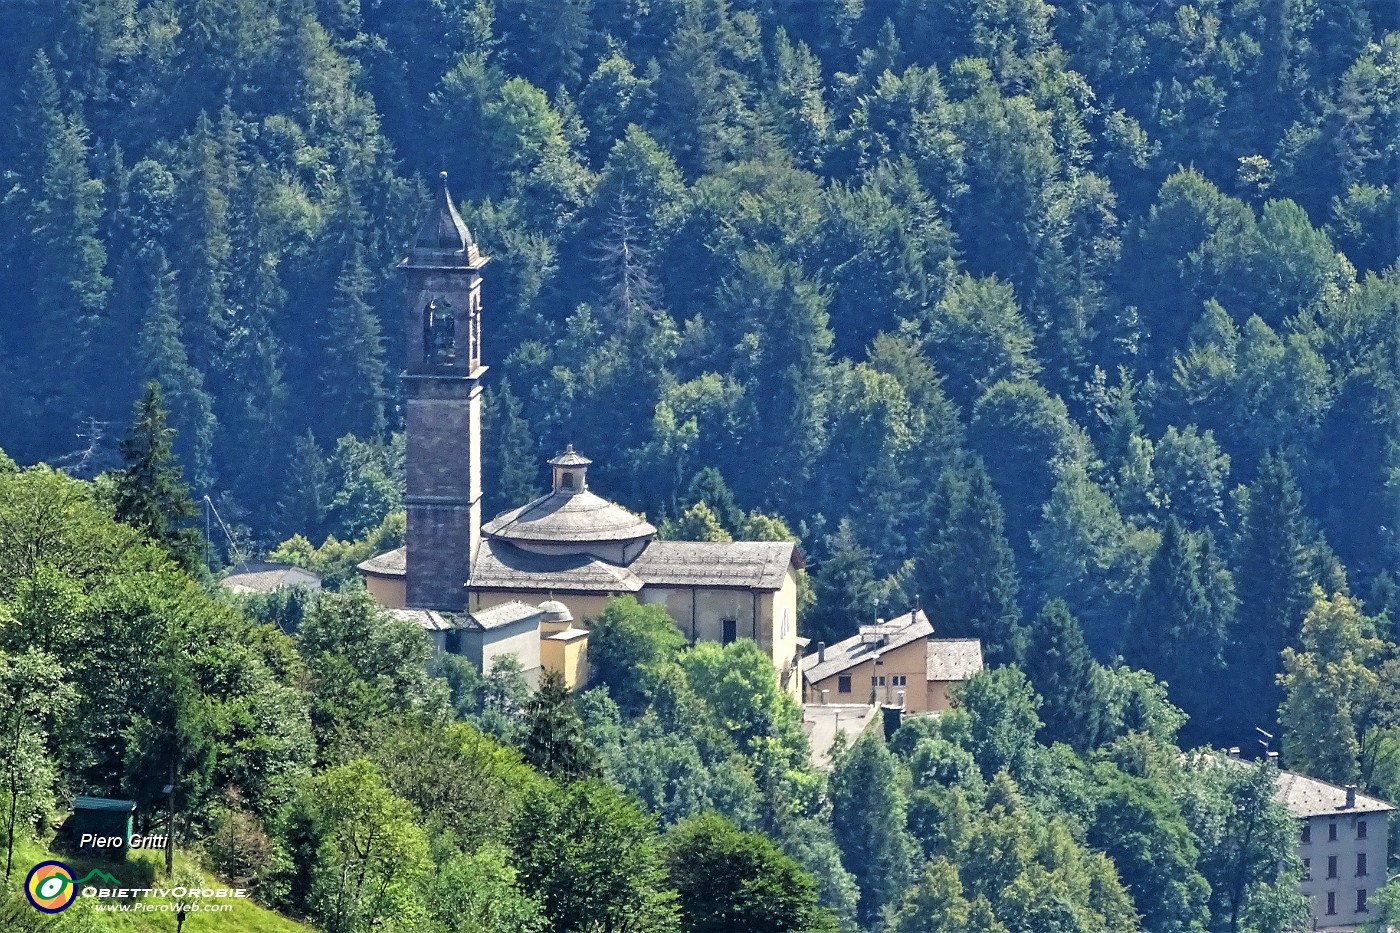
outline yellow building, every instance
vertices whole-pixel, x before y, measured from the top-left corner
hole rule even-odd
[[[569,613],[568,624],[540,625],[542,667],[563,671],[571,685],[585,682],[588,620],[598,617],[611,597],[631,593],[641,602],[663,605],[690,642],[752,639],[771,657],[784,688],[799,695],[799,643],[796,624],[797,574],[802,555],[790,542],[688,542],[656,540],[656,529],[642,518],[590,491],[587,481],[588,460],[570,448],[551,461],[554,487],[550,493],[498,517],[481,528],[481,540],[464,582],[467,612],[475,613],[509,602],[561,604]],[[360,567],[370,592],[385,606],[402,606],[409,569],[404,548],[366,560]]]
[[[553,491],[482,526],[481,415],[482,378],[481,271],[487,262],[454,206],[443,174],[433,203],[400,266],[406,277],[404,378],[406,393],[406,545],[359,564],[370,593],[386,607],[447,613],[464,632],[495,633],[489,610],[510,602],[538,608],[539,664],[562,672],[572,685],[584,683],[587,675],[587,625],[614,595],[631,594],[642,602],[663,605],[691,642],[753,638],[771,658],[786,690],[799,694],[799,643],[796,628],[797,573],[802,559],[792,543],[761,542],[701,543],[656,540],[656,529],[642,518],[593,493],[587,486],[588,459],[569,449],[552,461]],[[561,604],[568,619],[546,609],[545,603]],[[434,638],[449,646],[460,641],[434,631]],[[521,623],[512,616],[511,639]]]
[[[921,608],[903,616],[860,628],[858,634],[832,645],[819,644],[817,650],[801,660],[804,687],[803,702],[844,704],[857,703],[902,705],[909,712],[937,712],[950,706],[949,690],[982,669],[983,661],[979,639],[934,639],[933,626]]]

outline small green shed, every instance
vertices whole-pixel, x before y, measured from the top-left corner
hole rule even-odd
[[[134,829],[135,801],[79,796],[73,800],[72,838],[77,852],[83,855],[119,859],[124,859],[129,848]]]

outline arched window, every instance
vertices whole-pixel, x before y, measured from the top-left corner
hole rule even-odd
[[[450,303],[442,299],[432,299],[424,309],[423,320],[423,333],[424,359],[426,364],[449,364],[455,361],[456,320],[455,311]]]

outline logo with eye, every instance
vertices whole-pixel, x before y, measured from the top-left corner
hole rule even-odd
[[[61,912],[69,907],[78,895],[72,871],[66,864],[58,861],[46,861],[38,864],[29,872],[25,884],[26,897],[34,908],[42,912],[52,914]]]

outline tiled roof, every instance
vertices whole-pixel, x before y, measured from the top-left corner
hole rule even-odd
[[[269,592],[284,586],[301,584],[319,587],[320,579],[318,575],[292,564],[256,562],[245,562],[238,565],[221,581],[223,586],[239,591],[256,592]]]
[[[1347,793],[1346,789],[1320,780],[1281,769],[1275,777],[1276,798],[1294,817],[1303,818],[1325,815],[1337,815],[1391,811],[1396,808],[1384,801],[1357,793],[1354,807],[1345,807]]]
[[[462,627],[478,631],[488,631],[533,618],[538,619],[542,614],[540,608],[515,600],[474,612],[466,616]]]
[[[474,589],[546,591],[585,593],[635,593],[642,588],[644,582],[628,569],[617,566],[587,554],[545,555],[525,551],[508,543],[487,538],[480,543],[467,586]]]
[[[980,639],[930,639],[928,643],[927,660],[927,680],[931,682],[951,682],[967,680],[983,668],[983,660]]]
[[[404,576],[406,572],[406,547],[402,547],[383,553],[370,558],[357,565],[358,569],[364,572],[385,576]]]
[[[655,534],[656,529],[642,518],[584,489],[578,492],[554,492],[499,516],[483,527],[485,534],[502,539],[555,544],[629,541]]]
[[[825,648],[825,661],[821,661],[819,653],[808,654],[802,658],[803,677],[810,683],[816,683],[868,660],[917,640],[929,638],[933,632],[932,624],[922,610],[917,610],[880,625],[886,632],[883,642],[870,642],[861,633]]]
[[[425,631],[432,632],[453,630],[458,627],[450,616],[434,610],[401,608],[392,608],[384,610],[396,620],[414,623]]]
[[[569,444],[563,453],[548,461],[549,464],[555,466],[586,466],[592,464],[591,460],[576,452],[572,444]]]
[[[652,541],[629,566],[630,570],[649,585],[737,588],[771,591],[781,589],[794,557],[794,545],[789,542],[710,542]]]

